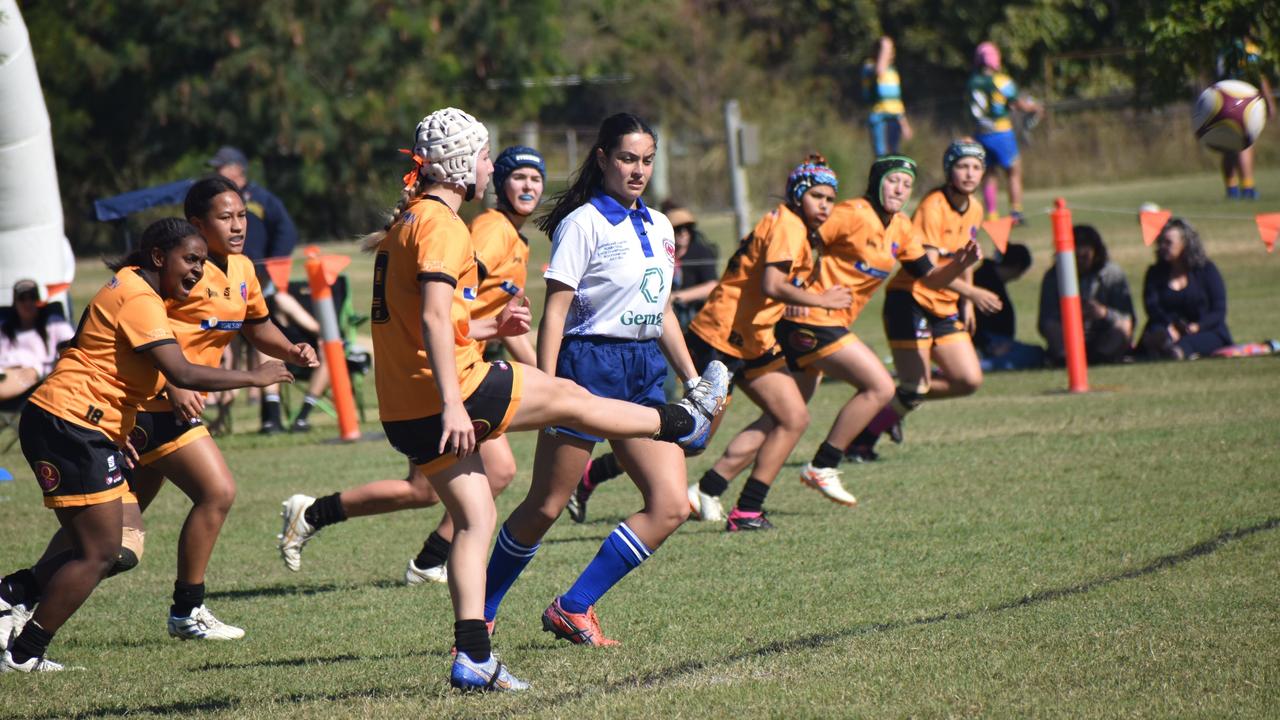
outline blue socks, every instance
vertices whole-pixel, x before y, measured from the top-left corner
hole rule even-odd
[[[652,551],[634,534],[624,521],[619,524],[603,543],[597,554],[570,589],[560,597],[560,605],[567,612],[576,614],[583,613],[624,576],[652,555]]]
[[[513,538],[504,523],[499,532],[496,543],[487,568],[486,581],[486,592],[484,614],[485,621],[491,622],[495,619],[499,606],[509,589],[536,553],[541,543],[526,547]]]

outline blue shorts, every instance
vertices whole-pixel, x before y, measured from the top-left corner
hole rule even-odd
[[[596,396],[626,401],[649,407],[661,406],[667,402],[663,388],[667,375],[667,363],[656,340],[635,341],[598,336],[565,336],[557,358],[556,376],[575,382]],[[564,427],[555,427],[553,433],[599,443],[605,439]]]
[[[901,128],[900,115],[884,113],[872,113],[868,119],[868,126],[874,154],[877,158],[898,153],[901,139]]]
[[[984,148],[987,154],[987,167],[997,165],[1002,168],[1008,170],[1018,158],[1019,154],[1015,133],[1011,130],[982,134],[977,134],[976,139]]]

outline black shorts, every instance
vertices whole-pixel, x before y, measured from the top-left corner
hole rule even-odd
[[[199,419],[184,427],[180,424],[172,411],[138,411],[136,418],[136,423],[129,435],[131,444],[140,457],[140,464],[145,466],[176,451],[202,437],[209,437],[209,431]]]
[[[857,337],[844,327],[807,325],[786,320],[778,321],[775,330],[775,334],[780,344],[789,369],[795,372],[800,372],[819,359],[829,356],[849,344],[856,341]]]
[[[933,314],[919,305],[909,291],[890,291],[886,293],[882,314],[886,336],[892,349],[927,349],[933,346],[957,342],[972,342],[958,313],[942,317]]]
[[[786,364],[781,351],[776,345],[763,355],[748,360],[729,355],[712,346],[691,330],[686,330],[684,337],[688,351],[699,373],[703,372],[710,362],[718,360],[724,364],[733,375],[735,384],[745,380],[754,379],[768,372],[781,369]],[[728,390],[732,393],[733,385]]]
[[[19,436],[22,450],[43,492],[45,506],[51,508],[80,507],[106,503],[125,496],[130,492],[124,476],[124,455],[114,442],[102,432],[77,425],[54,415],[33,403],[28,403],[23,410],[19,426]]]
[[[519,405],[522,385],[522,367],[501,360],[490,364],[490,369],[478,387],[464,400],[464,406],[471,418],[477,443],[497,437],[505,431]],[[457,459],[448,448],[443,455],[438,450],[442,434],[442,416],[437,414],[412,420],[386,421],[382,423],[387,439],[397,451],[403,454],[425,474],[429,475],[453,464]]]

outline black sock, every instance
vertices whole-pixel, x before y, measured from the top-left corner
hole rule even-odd
[[[22,604],[29,607],[34,605],[38,600],[41,594],[41,589],[35,575],[30,568],[24,568],[0,579],[0,598],[11,605]]]
[[[314,407],[317,401],[315,397],[308,394],[304,399],[304,401],[294,421],[306,421],[311,411]]]
[[[454,622],[455,646],[459,653],[464,653],[474,661],[482,663],[489,661],[491,653],[491,642],[485,621],[481,619],[473,620],[459,620]]]
[[[178,617],[185,617],[190,616],[193,610],[204,604],[205,588],[204,583],[194,584],[187,583],[180,581],[174,581],[173,602],[170,611],[171,616]]]
[[[659,430],[654,439],[669,442],[675,442],[680,438],[692,432],[695,426],[694,419],[687,408],[673,403],[669,403],[655,408],[659,415]]]
[[[738,510],[749,512],[757,512],[762,511],[764,501],[770,489],[770,486],[754,478],[749,478],[745,484],[736,505]]]
[[[699,482],[699,490],[703,493],[708,495],[717,497],[723,494],[727,489],[730,482],[713,469],[709,469],[704,473]]]
[[[32,619],[25,626],[22,632],[14,641],[10,651],[13,661],[18,664],[24,663],[34,657],[42,657],[55,634],[44,629]]]
[[[623,471],[614,453],[608,453],[592,461],[587,474],[587,480],[592,489],[597,485],[620,475]]]
[[[824,441],[820,446],[813,459],[811,464],[817,468],[837,468],[843,456],[843,451]]]
[[[423,569],[444,565],[448,558],[452,543],[443,539],[437,532],[433,531],[428,537],[414,562],[418,568]]]
[[[854,440],[849,447],[873,448],[876,445],[879,435],[864,429]]]
[[[279,395],[275,394],[265,395],[260,410],[262,424],[273,423],[280,426],[282,420],[281,405]]]
[[[304,520],[316,530],[326,526],[344,521],[348,518],[341,503],[339,493],[335,493],[316,500],[304,513]]]

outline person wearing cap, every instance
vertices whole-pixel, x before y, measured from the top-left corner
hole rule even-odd
[[[735,382],[759,408],[763,416],[733,438],[723,456],[687,490],[691,514],[704,521],[725,521],[729,533],[773,529],[763,505],[781,469],[809,425],[809,416],[802,393],[788,367],[775,330],[788,306],[809,309],[817,313],[838,313],[849,309],[854,297],[847,286],[819,282],[818,262],[823,253],[819,230],[830,216],[838,188],[838,178],[821,155],[813,154],[791,171],[785,185],[785,201],[764,216],[731,257],[719,283],[687,331],[687,342],[694,356],[721,357],[735,369]],[[751,471],[731,512],[725,517],[720,499],[732,479],[750,466]],[[815,338],[812,350],[820,354],[848,343],[837,331],[824,331],[821,339]],[[737,451],[745,444],[752,446],[750,452]]]
[[[52,314],[52,307],[41,302],[38,283],[29,279],[21,279],[13,285],[13,307],[5,309],[0,317],[0,402],[22,396],[52,371],[61,349],[74,335],[74,328],[60,316]]]
[[[1000,52],[994,43],[988,41],[979,44],[975,51],[973,73],[968,81],[969,107],[971,117],[975,124],[975,138],[985,149],[988,170],[984,184],[984,198],[989,217],[998,217],[997,180],[992,168],[997,167],[1004,171],[1008,178],[1008,193],[1011,210],[1010,214],[1017,226],[1024,222],[1022,200],[1022,166],[1011,114],[1012,108],[1039,117],[1044,109],[1033,100],[1020,94],[1015,82],[1003,71]]]
[[[901,141],[910,141],[913,135],[903,104],[900,75],[893,63],[896,55],[895,45],[890,37],[882,36],[876,40],[861,73],[864,100],[872,104],[867,124],[874,154],[876,158],[899,153]]]
[[[682,206],[666,203],[664,209],[675,230],[676,266],[672,281],[671,303],[682,328],[687,326],[701,309],[717,282],[719,277],[717,252],[697,227],[695,215],[688,209]]]
[[[471,311],[472,319],[496,318],[515,295],[526,290],[529,241],[520,230],[539,205],[545,187],[546,171],[545,162],[538,150],[523,146],[512,146],[503,150],[494,162],[494,180],[498,206],[485,211],[472,220],[470,230],[482,276]],[[429,535],[418,555],[409,561],[404,575],[406,584],[414,585],[426,582],[447,583],[446,565],[455,529],[451,517],[445,512],[438,525]],[[511,483],[517,470],[516,460],[505,435],[481,444],[480,453],[492,493],[495,498]],[[526,334],[499,338],[502,345],[516,362],[534,366],[537,361],[533,346]]]
[[[471,233],[457,213],[462,204],[482,196],[492,174],[487,131],[470,113],[446,107],[425,117],[416,127],[410,172],[404,174],[401,196],[386,227],[365,237],[363,247],[374,254],[371,322],[379,412],[387,440],[420,471],[406,481],[381,480],[318,498],[296,493],[284,502],[278,548],[288,570],[299,571],[303,547],[322,529],[355,517],[371,516],[413,507],[413,502],[429,495],[419,483],[429,484],[431,497],[440,497],[457,527],[448,560],[448,581],[454,608],[454,642],[457,652],[450,671],[450,684],[463,690],[512,691],[528,689],[490,652],[494,618],[488,612],[485,561],[496,524],[495,506],[477,446],[510,431],[540,430],[562,424],[610,438],[643,438],[689,446],[704,438],[727,393],[727,371],[710,369],[683,401],[652,406],[595,396],[577,384],[520,363],[484,362],[478,341],[528,333],[531,317],[522,292],[517,292],[495,318],[471,318],[470,308],[476,297],[479,275]],[[409,485],[407,497],[387,485]]]
[[[932,400],[970,395],[982,384],[982,370],[971,337],[976,316],[973,309],[987,316],[1002,309],[1000,297],[973,284],[974,267],[970,266],[944,286],[913,276],[904,265],[888,283],[882,315],[898,378],[897,398],[881,411],[881,423],[874,422],[850,445],[850,453],[862,460],[872,459],[879,434],[872,431],[889,418],[896,424],[914,407],[914,395],[923,395]],[[983,206],[974,195],[982,179],[985,167],[985,152],[982,146],[968,138],[951,142],[943,156],[945,184],[924,196],[911,219],[930,261],[936,265],[952,259],[976,238],[983,219]],[[935,364],[942,370],[938,378],[931,375]],[[893,439],[901,441],[900,427]]]

